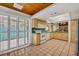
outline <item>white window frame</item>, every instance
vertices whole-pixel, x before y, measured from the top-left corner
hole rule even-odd
[[[24,47],[31,45],[29,44],[29,19],[28,19],[24,17],[24,23],[25,23],[25,21],[28,21],[27,23],[28,23],[27,26],[28,26],[28,28],[27,28],[27,42],[28,42],[26,45],[25,41],[24,41],[24,45],[23,46],[19,46],[19,36],[18,36],[18,39],[17,39],[17,47],[13,48],[12,49],[10,48],[10,18],[11,16],[8,15],[8,16],[7,15],[1,14],[0,15],[2,15],[2,16],[7,16],[8,17],[8,50],[4,50],[4,51],[2,51],[0,50],[0,56],[1,54],[7,53],[17,49],[23,48]],[[20,16],[16,19],[19,20]],[[24,27],[24,33],[25,33],[25,27]],[[24,34],[24,40],[25,40],[25,34]],[[0,48],[1,48],[1,43],[0,43]],[[18,32],[19,33],[19,31]],[[24,26],[25,26],[25,25]],[[19,30],[19,29],[18,30]],[[19,35],[19,34],[18,35]]]

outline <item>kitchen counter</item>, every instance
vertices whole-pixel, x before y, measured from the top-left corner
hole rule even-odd
[[[60,31],[58,32],[46,32],[49,33],[69,33],[64,31]]]
[[[40,33],[32,33],[33,44],[36,45],[42,44],[43,43],[47,41],[47,33],[46,32],[42,32]]]
[[[33,33],[32,36],[33,45],[39,45],[40,43],[40,33]]]
[[[53,32],[51,35],[53,39],[63,40],[67,41],[68,39],[68,32]]]
[[[47,37],[46,35],[47,39],[46,37],[47,40],[54,39],[63,40],[67,41],[68,39],[68,32],[43,32],[39,33],[32,33],[33,44],[36,45],[42,44],[40,43],[44,40],[43,39],[41,35],[45,36],[44,35],[43,33],[46,33]]]

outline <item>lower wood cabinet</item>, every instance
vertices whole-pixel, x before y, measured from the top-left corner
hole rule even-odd
[[[33,34],[32,37],[33,45],[39,45],[40,43],[40,34]]]
[[[61,33],[57,32],[59,33],[56,32],[51,35],[53,35],[53,39],[65,40],[66,42],[68,39],[68,33],[63,33],[59,32]]]

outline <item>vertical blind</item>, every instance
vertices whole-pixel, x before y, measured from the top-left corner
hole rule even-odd
[[[10,50],[9,49],[15,48],[28,44],[28,27],[29,23],[27,19],[26,18],[16,17],[8,16],[4,15],[0,15],[0,51]]]

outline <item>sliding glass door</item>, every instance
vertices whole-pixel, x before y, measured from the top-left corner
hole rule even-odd
[[[22,46],[28,43],[28,32],[29,26],[28,25],[29,23],[27,22],[29,21],[24,18],[18,17],[14,17],[8,16],[0,15],[0,51],[8,50],[14,48],[18,48],[16,47]]]

